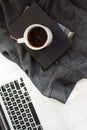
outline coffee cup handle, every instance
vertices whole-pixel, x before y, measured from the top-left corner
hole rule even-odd
[[[24,43],[24,38],[18,38],[17,41],[17,43]]]

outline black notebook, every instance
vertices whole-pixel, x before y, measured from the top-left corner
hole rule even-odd
[[[48,27],[52,32],[53,34],[53,40],[51,44],[47,47],[41,50],[35,51],[36,50],[32,50],[26,47],[29,52],[38,63],[45,69],[46,69],[52,65],[53,62],[54,64],[56,60],[62,55],[71,47],[72,43],[70,39],[66,36],[64,32],[62,32],[58,25],[56,21],[52,20],[45,12],[44,10],[39,7],[36,3],[33,3],[29,8],[29,9],[25,10],[27,11],[22,14],[22,15],[18,17],[12,25],[10,25],[9,30],[10,33],[12,37],[16,39],[21,38],[22,38],[25,30],[29,25],[34,24],[41,24]]]

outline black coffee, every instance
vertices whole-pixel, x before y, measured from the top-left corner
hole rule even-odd
[[[39,27],[35,27],[31,29],[28,34],[28,37],[27,37],[30,44],[34,47],[40,47],[44,45],[47,39],[47,34],[45,30],[43,28]]]

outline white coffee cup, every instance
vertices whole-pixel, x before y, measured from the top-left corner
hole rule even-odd
[[[24,32],[23,38],[19,38],[17,39],[17,43],[25,43],[27,47],[33,50],[39,50],[44,48],[51,44],[51,43],[53,39],[53,35],[51,30],[47,27],[40,24],[33,24],[29,26],[28,26]]]

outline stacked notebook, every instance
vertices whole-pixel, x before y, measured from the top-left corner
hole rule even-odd
[[[44,68],[42,69],[47,69],[49,67],[59,58],[70,48],[72,44],[71,40],[67,37],[63,31],[62,32],[56,21],[52,20],[36,3],[33,3],[20,17],[19,16],[11,26],[10,24],[9,30],[11,37],[14,37],[12,38],[17,39],[23,37],[24,32],[26,28],[30,25],[35,24],[41,24],[48,27],[52,31],[53,35],[53,40],[51,44],[47,47],[44,49],[37,51],[32,50],[26,47],[24,43],[24,45],[29,52],[32,57],[33,55],[33,58]]]

